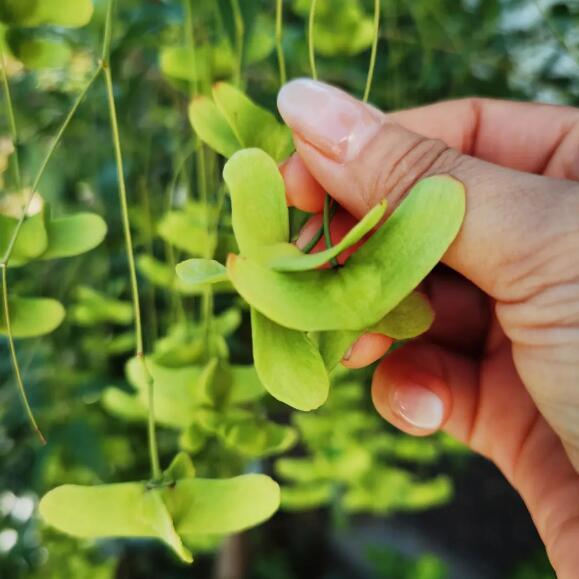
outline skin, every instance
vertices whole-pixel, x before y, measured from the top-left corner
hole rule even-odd
[[[393,405],[394,394],[417,384],[435,393],[445,406],[441,428],[494,462],[525,501],[560,579],[575,579],[579,565],[579,265],[579,113],[575,108],[468,98],[399,112],[383,116],[383,125],[352,159],[337,160],[312,142],[312,126],[305,130],[295,112],[289,116],[282,105],[279,110],[294,132],[297,154],[285,171],[286,182],[293,191],[299,189],[299,174],[309,173],[307,207],[319,207],[325,190],[357,219],[385,195],[393,208],[418,179],[433,174],[447,173],[461,180],[467,188],[467,213],[461,233],[443,259],[444,264],[424,284],[438,317],[430,333],[382,359],[373,378],[372,395],[379,414],[403,431],[420,437],[436,430],[419,428],[406,421]],[[382,357],[390,344],[377,345],[375,336],[364,336],[354,345],[346,365],[360,366]],[[289,194],[296,206],[305,208],[297,194]],[[320,189],[311,186],[311,176],[321,185]]]

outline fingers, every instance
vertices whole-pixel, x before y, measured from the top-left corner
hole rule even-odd
[[[547,245],[551,247],[576,228],[579,211],[579,188],[569,182],[522,173],[465,156],[447,147],[443,142],[424,138],[392,122],[378,111],[327,85],[299,79],[285,86],[279,94],[278,105],[285,122],[293,129],[298,153],[311,174],[348,211],[358,218],[386,195],[394,207],[418,179],[437,173],[449,173],[464,183],[467,191],[467,213],[461,233],[445,257],[446,263],[497,299],[508,301],[522,299],[521,293],[528,288],[517,287],[521,269]]]
[[[449,146],[469,155],[516,170],[575,180],[579,179],[579,110],[572,107],[476,98],[444,102],[389,114],[390,118],[409,130],[433,139],[441,139]]]
[[[482,353],[490,322],[492,310],[488,297],[475,286],[451,270],[443,266],[437,268],[425,281],[421,288],[428,298],[435,313],[434,322],[427,335],[428,340],[460,353],[477,357]]]
[[[303,211],[310,213],[317,213],[323,211],[325,192],[319,184],[308,171],[298,155],[294,154],[279,168],[284,179],[288,206],[294,206]]]
[[[499,340],[486,359],[480,363],[433,344],[416,342],[405,346],[383,360],[375,374],[372,386],[374,404],[382,416],[404,431],[416,435],[428,434],[440,427],[494,462],[521,494],[530,511],[560,579],[574,579],[579,561],[579,476],[572,466],[559,439],[540,414],[522,385],[513,365],[509,343]]]
[[[345,367],[352,369],[357,369],[365,367],[375,362],[384,356],[392,345],[395,340],[385,335],[377,333],[367,333],[359,338],[352,346],[343,358],[342,363]]]

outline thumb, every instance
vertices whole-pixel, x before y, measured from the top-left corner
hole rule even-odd
[[[527,280],[525,268],[532,270],[535,256],[543,255],[542,249],[577,227],[575,216],[579,208],[577,184],[519,172],[470,157],[450,148],[442,141],[426,138],[397,125],[387,115],[331,86],[307,79],[298,79],[287,84],[278,95],[278,108],[283,118],[293,131],[297,150],[309,171],[330,195],[355,216],[360,217],[383,198],[388,198],[391,207],[395,206],[419,179],[435,174],[449,174],[463,182],[467,192],[467,211],[462,231],[444,258],[445,262],[499,301],[521,300],[534,290],[532,276]]]

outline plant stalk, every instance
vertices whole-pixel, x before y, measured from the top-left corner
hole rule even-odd
[[[123,164],[123,160],[112,76],[110,68],[110,53],[112,26],[112,15],[114,0],[109,0],[107,11],[105,27],[105,37],[102,62],[110,119],[117,173],[122,222],[128,264],[133,306],[136,343],[136,357],[141,363],[143,371],[146,377],[148,397],[148,439],[152,478],[157,481],[161,476],[160,462],[157,443],[154,407],[154,381],[145,361],[140,299],[138,283],[130,224],[126,186]]]

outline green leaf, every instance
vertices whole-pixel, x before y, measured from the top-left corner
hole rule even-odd
[[[87,487],[72,485],[65,485],[52,490],[43,497],[39,506],[40,513],[45,522],[64,533],[82,538],[127,537],[158,538],[168,545],[185,561],[189,562],[193,559],[181,541],[200,535],[226,534],[240,531],[256,525],[271,517],[279,507],[280,493],[278,485],[270,478],[263,475],[251,474],[229,479],[218,480],[190,478],[177,480],[174,484],[149,489],[147,483],[136,482]]]
[[[22,298],[17,297],[9,299],[10,314],[12,333],[15,338],[27,338],[41,336],[50,333],[60,326],[65,316],[65,310],[61,303],[53,299],[41,298]],[[4,312],[0,321],[0,333],[7,334]]]
[[[34,37],[28,34],[22,34],[20,28],[16,32],[11,31],[7,38],[11,53],[29,69],[34,70],[56,68],[62,68],[68,63],[72,55],[72,51],[69,45],[61,38],[55,39],[50,39],[39,37]]]
[[[219,283],[228,281],[227,272],[226,267],[214,260],[204,259],[191,259],[181,263],[176,266],[176,273],[181,280],[190,285],[199,285]]]
[[[78,324],[82,326],[92,326],[105,323],[110,323],[124,326],[129,325],[133,320],[134,314],[133,303],[117,299],[106,295],[88,286],[79,286],[76,290],[76,302],[70,310],[70,317]]]
[[[305,333],[292,330],[278,325],[252,309],[251,316],[253,340],[253,352],[257,373],[261,381],[270,394],[279,400],[299,410],[309,411],[319,407],[327,400],[330,385],[328,375],[322,358],[318,350]]]
[[[221,155],[228,158],[243,147],[234,133],[225,117],[211,99],[205,96],[194,98],[189,107],[189,118],[194,130],[200,139]]]
[[[261,523],[270,518],[279,507],[280,497],[280,489],[276,482],[267,476],[258,474],[250,474],[228,479],[219,480],[199,479],[189,479],[178,481],[174,489],[167,489],[163,494],[176,523],[176,528],[180,535],[185,537],[207,534],[227,534],[241,531]]]
[[[229,402],[232,404],[243,404],[254,401],[260,398],[265,394],[265,390],[258,376],[254,366],[246,366],[232,365],[230,369],[232,380],[231,390],[229,394]]]
[[[194,464],[189,456],[186,452],[180,451],[175,457],[168,468],[164,472],[165,477],[170,481],[174,481],[186,478],[194,478],[196,474]]]
[[[153,379],[155,387],[154,394],[155,414],[160,424],[175,428],[181,428],[189,424],[199,406],[208,402],[206,389],[202,387],[201,382],[205,368],[201,366],[189,366],[178,368],[169,368],[156,363],[150,359],[146,359],[147,368]],[[134,357],[127,363],[126,370],[127,379],[137,390],[139,399],[146,408],[148,397],[148,383],[146,374],[140,359]]]
[[[365,217],[354,226],[342,239],[339,243],[324,251],[317,253],[306,254],[301,252],[291,244],[287,245],[296,249],[298,253],[291,255],[284,250],[285,255],[274,256],[270,251],[268,256],[266,265],[276,271],[304,271],[316,269],[329,262],[343,252],[357,243],[379,223],[385,213],[387,205],[385,201],[376,206],[367,213]]]
[[[0,20],[12,24],[28,27],[47,25],[52,25],[64,27],[80,27],[86,25],[91,19],[93,12],[92,0],[0,0]]]
[[[221,433],[221,437],[226,446],[248,457],[255,458],[261,458],[285,452],[297,443],[297,432],[291,427],[279,425],[270,421],[258,420],[252,417],[248,420],[234,421],[230,424],[226,424]]]
[[[194,82],[208,77],[209,73],[209,67],[208,52],[206,47],[201,47],[191,48],[184,46],[172,46],[162,48],[160,52],[160,62],[159,64],[161,72],[167,76],[175,79]]]
[[[259,149],[248,149],[236,153],[225,165],[223,175],[231,195],[233,228],[241,253],[249,257],[261,255],[264,247],[288,242],[289,238],[289,220],[286,202],[284,181],[277,165],[271,157]]]
[[[305,331],[362,330],[374,325],[396,306],[421,282],[440,260],[458,233],[464,216],[465,205],[464,186],[450,176],[435,176],[420,181],[380,229],[340,269],[289,273],[275,272],[249,259],[230,255],[227,266],[230,279],[237,290],[247,302],[276,323],[293,329]]]
[[[341,360],[352,344],[365,333],[380,333],[388,336],[396,340],[406,340],[419,336],[428,330],[434,320],[434,313],[427,299],[421,293],[413,292],[405,298],[379,322],[367,329],[358,331],[340,331],[322,332],[316,336],[320,351],[328,370],[332,370]]]
[[[312,483],[287,486],[282,486],[281,505],[284,510],[295,511],[309,510],[317,508],[329,503],[334,495],[334,485],[328,481],[316,481]]]
[[[89,213],[79,213],[79,214],[58,218],[49,221],[47,225],[48,246],[45,252],[39,258],[45,260],[81,255],[95,248],[103,242],[107,232],[107,226],[104,220],[98,215]]]
[[[195,208],[192,207],[185,210],[179,211],[172,211],[165,214],[157,226],[157,233],[164,240],[178,248],[192,255],[201,257],[213,253],[217,241],[215,237],[209,234],[206,223],[199,215]]]
[[[265,109],[257,105],[241,91],[232,85],[223,82],[213,85],[213,100],[227,121],[237,139],[243,148],[249,148],[256,147],[264,150],[278,162],[285,160],[291,153],[293,146],[291,132],[288,127],[278,122],[274,115]]]
[[[45,217],[43,211],[26,219],[21,227],[19,235],[13,249],[10,261],[10,266],[19,266],[37,258],[46,251],[48,244],[48,238],[45,223]],[[17,227],[18,220],[4,215],[0,215],[0,256],[3,256]]]

